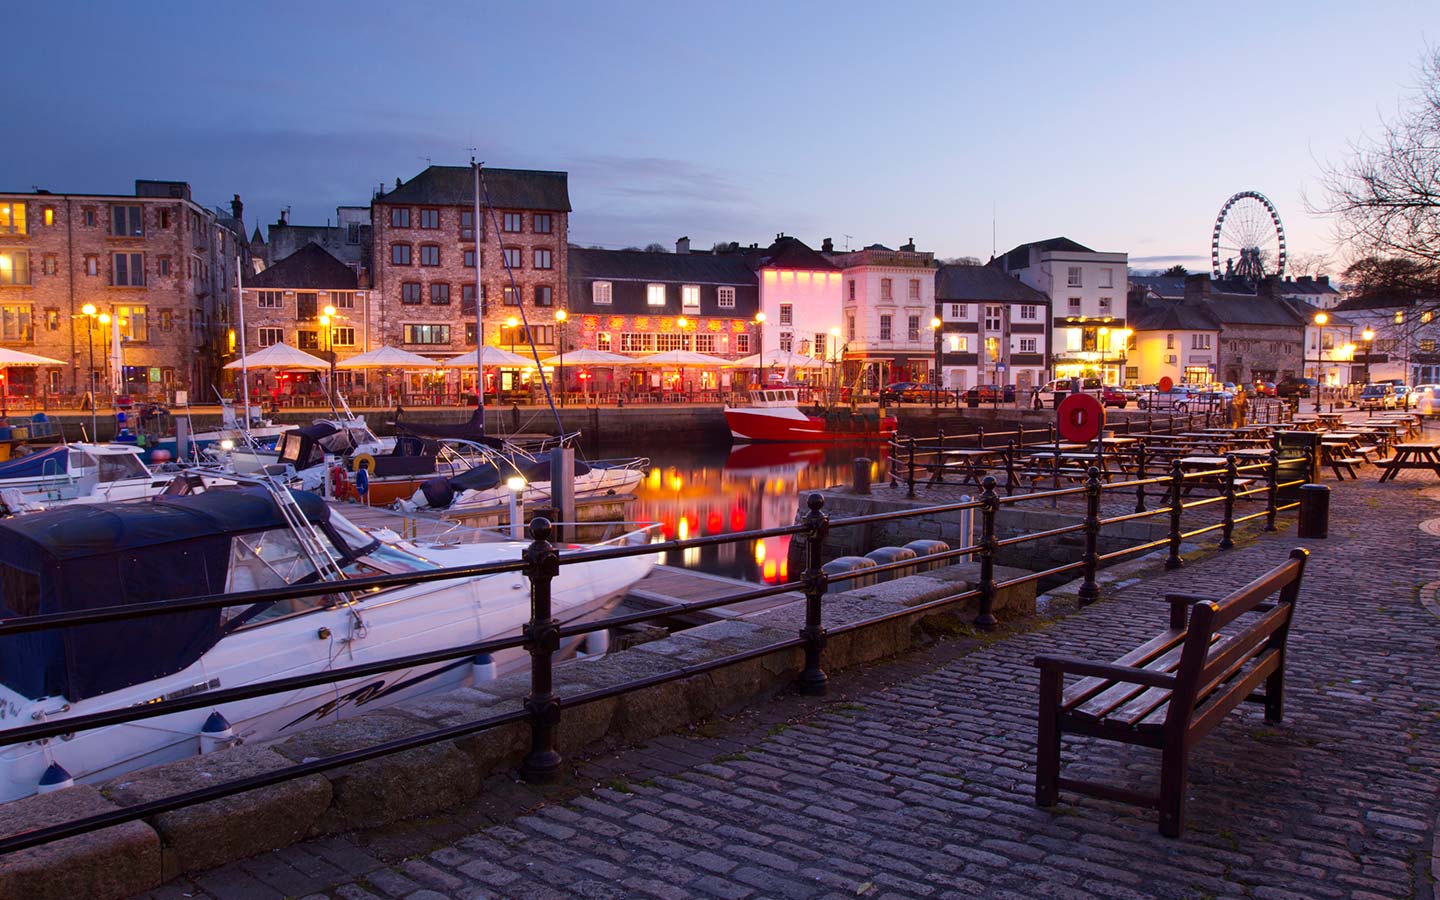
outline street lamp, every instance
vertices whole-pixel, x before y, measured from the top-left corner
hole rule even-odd
[[[559,371],[560,405],[564,407],[566,386],[564,363],[564,356],[566,337],[566,325],[568,318],[567,310],[560,309],[555,312],[555,318],[559,326]]]
[[[1328,321],[1328,315],[1322,311],[1315,314],[1314,321],[1317,327],[1317,356],[1315,402],[1315,411],[1318,415],[1321,411],[1321,372],[1323,365],[1323,336],[1324,326]]]
[[[933,334],[934,342],[934,371],[932,375],[932,409],[938,409],[938,403],[940,394],[941,374],[942,331],[943,321],[937,316],[931,319],[929,324]]]
[[[509,330],[510,342],[510,350],[513,355],[514,349],[517,341],[519,322],[518,318],[512,316],[506,319],[506,326]],[[510,389],[514,393],[518,388],[516,383],[517,377],[516,373],[512,371]]]
[[[1097,332],[1100,355],[1100,373],[1101,383],[1104,384],[1106,376],[1106,356],[1108,349],[1110,330],[1107,326],[1101,326]]]
[[[767,318],[765,312],[761,311],[755,314],[754,321],[756,323],[757,343],[757,384],[759,388],[764,388],[763,371],[764,367],[763,352],[763,326]]]
[[[685,328],[690,324],[687,318],[683,315],[676,318],[675,323],[679,339],[679,347],[681,350],[685,349],[685,343],[684,338]],[[687,399],[693,400],[693,396],[688,395],[684,380],[684,365],[677,367],[678,391],[682,394],[687,395]]]
[[[94,354],[93,329],[97,313],[97,308],[94,304],[88,303],[82,307],[82,314],[87,318],[87,341],[89,352],[89,387],[92,410],[92,420],[91,439],[96,440],[98,419],[97,412],[96,377],[94,366]]]
[[[336,368],[336,361],[333,340],[333,332],[332,323],[337,317],[337,309],[332,305],[326,305],[317,319],[326,337],[326,351],[329,364],[329,380],[327,384],[330,403],[333,407],[335,403],[334,387]]]
[[[831,402],[832,406],[840,401],[841,381],[840,375],[841,347],[840,339],[841,331],[838,326],[833,326],[829,331],[831,345],[829,354],[832,362],[831,379],[833,392]]]
[[[1370,358],[1375,332],[1373,328],[1367,326],[1362,333],[1362,337],[1365,342],[1364,383],[1368,385],[1370,382]]]

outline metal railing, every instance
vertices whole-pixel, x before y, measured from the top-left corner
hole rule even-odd
[[[1239,466],[1231,455],[1222,468],[1185,472],[1177,459],[1167,475],[1104,484],[1093,466],[1080,486],[1001,497],[995,477],[984,478],[979,499],[831,520],[818,493],[810,494],[796,524],[733,534],[562,553],[551,541],[552,523],[543,517],[531,520],[532,541],[517,560],[394,575],[375,575],[335,581],[0,620],[0,637],[191,611],[367,591],[522,571],[530,582],[531,613],[522,633],[362,664],[348,666],[0,730],[0,748],[273,694],[335,683],[421,665],[444,663],[513,648],[527,648],[531,658],[531,689],[522,707],[466,722],[1,838],[0,855],[290,780],[528,720],[531,743],[519,770],[526,781],[553,781],[563,761],[556,747],[563,706],[554,684],[555,655],[564,640],[624,626],[738,604],[794,591],[793,581],[653,610],[624,613],[589,622],[561,625],[552,611],[552,582],[564,565],[791,536],[803,565],[804,625],[794,638],[643,678],[567,696],[563,707],[573,707],[703,673],[784,650],[802,648],[804,661],[795,683],[804,694],[825,693],[824,651],[828,637],[967,601],[979,601],[974,625],[983,630],[995,629],[994,603],[1001,590],[1072,572],[1080,574],[1079,602],[1087,606],[1100,598],[1097,573],[1101,564],[1166,546],[1168,568],[1182,565],[1182,541],[1221,530],[1220,550],[1229,549],[1236,525],[1264,518],[1266,531],[1275,531],[1277,514],[1299,505],[1279,502],[1278,491],[1305,481],[1278,482],[1279,458],[1273,450],[1264,462]],[[981,538],[973,545],[844,573],[823,572],[823,543],[831,530],[964,511],[979,511]],[[980,562],[976,587],[826,630],[823,614],[828,589],[854,579],[919,570],[921,566],[973,554]],[[1084,519],[1077,524],[1000,539],[995,524],[1001,508],[1067,496],[1085,497]],[[1084,549],[1079,560],[1002,581],[996,580],[996,557],[1003,549],[1074,533],[1084,533]],[[1170,517],[1167,537],[1101,554],[1098,541],[1107,526],[1159,515]],[[1105,517],[1100,514],[1103,495],[1161,485],[1169,497],[1164,507]],[[1182,512],[1220,503],[1221,520],[1183,531]],[[1265,509],[1243,516],[1234,515],[1235,501],[1264,496]],[[1217,489],[1217,496],[1186,501],[1184,494],[1199,486]],[[1244,487],[1252,474],[1264,482],[1258,487]]]

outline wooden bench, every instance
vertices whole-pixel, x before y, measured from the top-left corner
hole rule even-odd
[[[1041,671],[1036,784],[1036,803],[1042,807],[1054,806],[1062,789],[1159,809],[1159,832],[1179,838],[1185,826],[1188,757],[1195,744],[1243,700],[1264,702],[1266,721],[1279,722],[1282,717],[1286,638],[1309,551],[1295,548],[1287,562],[1224,598],[1170,594],[1170,628],[1110,664],[1043,655],[1034,661]],[[1066,732],[1159,749],[1162,754],[1160,792],[1156,795],[1060,776],[1061,739]],[[1080,677],[1067,691],[1063,686],[1066,675]],[[1276,602],[1266,601],[1278,592]]]

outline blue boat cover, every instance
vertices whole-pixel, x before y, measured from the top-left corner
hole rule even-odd
[[[68,470],[69,447],[62,445],[44,451],[16,457],[0,463],[0,487],[5,479],[30,478],[64,475]]]

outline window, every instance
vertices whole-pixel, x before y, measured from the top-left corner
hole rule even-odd
[[[57,308],[47,308],[45,311],[46,329],[50,331],[58,331],[60,328],[60,310]]]
[[[811,355],[817,358],[824,359],[828,352],[828,341],[829,335],[825,333],[816,333],[812,345],[812,351]]]
[[[1112,310],[1113,301],[1111,297],[1101,297],[1099,300],[1099,309],[1102,314],[1109,314]]]
[[[419,212],[419,223],[421,229],[433,230],[439,228],[439,210],[422,208]]]
[[[450,326],[446,324],[405,324],[403,328],[404,342],[412,344],[429,344],[434,345],[450,343]]]
[[[1068,312],[1071,314],[1079,314],[1081,310],[1081,298],[1077,297],[1069,297],[1067,302],[1068,304]]]
[[[880,315],[879,339],[883,341],[888,341],[892,339],[892,316],[888,314]]]
[[[1032,321],[1038,319],[1038,307],[1030,305],[1022,305],[1020,308],[1020,316],[1021,320],[1028,320]]]
[[[161,256],[158,261],[158,271],[160,276],[167,277],[171,276],[171,258],[168,256]]]
[[[1000,331],[1002,328],[1002,306],[986,305],[984,309],[985,318],[984,325],[986,331]]]
[[[318,294],[314,292],[300,292],[296,294],[297,320],[308,320],[316,318],[318,314]]]
[[[716,353],[716,346],[715,335],[711,333],[698,333],[694,335],[694,350],[697,352],[711,354]]]
[[[57,275],[58,267],[58,262],[57,257],[53,254],[45,254],[42,259],[42,274],[49,276]]]
[[[552,268],[552,250],[543,248],[538,248],[533,251],[533,267],[536,269],[545,269],[547,270]]]
[[[352,222],[347,224],[347,244],[354,245],[358,245],[360,242],[361,224]]]
[[[686,311],[694,311],[698,312],[700,308],[700,288],[696,285],[684,285],[682,288],[682,308]]]
[[[1100,269],[1099,276],[1099,288],[1113,288],[1113,269],[1107,267]]]
[[[646,289],[647,305],[651,307],[661,307],[665,306],[666,300],[666,287],[662,284],[648,284]]]
[[[261,309],[278,309],[282,308],[282,292],[277,290],[260,290],[257,296],[257,306]]]
[[[503,289],[503,304],[506,306],[518,306],[519,304],[517,296],[513,287],[507,285]]]
[[[466,322],[464,325],[464,344],[471,347],[475,346],[477,342],[477,326],[475,322]]]
[[[460,237],[464,240],[471,240],[475,239],[474,214],[473,210],[463,210],[460,215]]]
[[[779,325],[789,325],[793,324],[793,304],[779,304]]]
[[[116,205],[111,207],[112,217],[112,236],[135,237],[144,237],[143,214],[142,207],[137,205]]]
[[[304,350],[320,350],[318,332],[313,330],[299,330],[297,333],[297,348]]]
[[[0,204],[0,234],[23,235],[28,233],[27,229],[26,204],[22,202],[6,202]]]
[[[592,283],[592,302],[597,305],[612,305],[612,283],[607,281],[597,281]]]
[[[533,217],[533,232],[540,234],[551,234],[553,229],[551,214],[535,214]]]
[[[329,293],[330,303],[338,309],[355,309],[355,292],[351,291],[333,291]]]
[[[534,289],[534,302],[537,307],[549,307],[553,305],[553,287],[545,285],[537,285]]]
[[[463,251],[463,267],[467,269],[474,269],[476,266],[476,251],[473,249],[467,249]]]
[[[19,342],[33,342],[32,306],[28,305],[8,304],[0,307],[0,340]]]
[[[85,271],[88,276],[98,276],[98,257],[93,255],[87,255],[85,258]],[[3,261],[0,261],[0,283],[4,283],[4,274]]]
[[[920,316],[916,315],[909,315],[907,325],[907,340],[913,343],[920,341]]]
[[[735,335],[735,350],[737,354],[745,355],[751,353],[751,335],[747,333],[743,333]]]
[[[1211,349],[1212,334],[1192,334],[1191,350],[1207,350]]]
[[[171,226],[171,210],[167,209],[161,209],[159,212],[159,227],[163,230],[168,230]]]
[[[856,319],[855,314],[851,313],[846,316],[846,337],[847,341],[856,341]]]
[[[1334,350],[1334,333],[1324,333],[1322,336],[1322,350]]]
[[[609,352],[612,348],[611,335],[607,332],[601,332],[597,334],[597,350]]]
[[[397,265],[403,265],[407,266],[412,264],[412,249],[410,244],[392,244],[392,264]]]
[[[401,300],[402,304],[411,305],[422,303],[422,285],[417,282],[404,282],[401,286]]]
[[[461,314],[466,315],[474,315],[476,311],[475,298],[475,284],[462,284]]]
[[[736,295],[735,288],[731,287],[719,287],[717,290],[717,306],[722,309],[731,309],[735,308],[736,302]]]
[[[355,328],[351,326],[336,326],[331,329],[331,335],[332,345],[338,347],[351,347],[355,346]]]
[[[505,265],[511,269],[518,269],[523,267],[523,257],[521,249],[517,248],[506,248],[503,252]]]
[[[952,334],[948,336],[949,344],[949,348],[951,352],[969,352],[968,340],[968,336]]]
[[[847,299],[852,302],[856,300],[856,286],[854,278],[847,280]]]
[[[42,218],[43,222],[46,227],[52,227],[55,223],[55,208],[48,206],[43,209]]]
[[[96,219],[95,210],[91,208],[87,208],[83,210],[82,219],[84,226],[91,228],[96,227]]]
[[[1394,323],[1397,325],[1404,325],[1404,311],[1396,311],[1394,314]]]
[[[411,227],[411,211],[407,208],[392,208],[390,212],[390,226],[397,228],[407,228]]]
[[[881,301],[893,301],[892,290],[892,279],[883,277],[880,281],[880,293]]]
[[[779,339],[780,348],[783,352],[788,353],[793,352],[793,332],[780,332]]]
[[[1067,287],[1083,287],[1082,271],[1082,267],[1078,266],[1068,266]]]
[[[502,231],[509,233],[518,233],[522,231],[522,214],[518,213],[504,213],[502,219]]]
[[[621,334],[621,352],[635,353],[640,352],[654,352],[656,335],[652,333],[637,333],[627,332]]]
[[[145,282],[144,275],[144,255],[139,253],[114,253],[112,257],[112,279],[111,284],[115,286],[143,286]]]
[[[909,279],[908,298],[912,301],[918,301],[921,297],[921,283],[919,279]]]
[[[675,351],[685,349],[685,335],[677,333],[663,333],[656,336],[656,347],[659,352]]]
[[[951,318],[958,320],[962,320],[968,317],[968,304],[950,304]]]
[[[1037,338],[1023,338],[1019,340],[1019,353],[1037,353]]]
[[[262,327],[258,329],[259,335],[259,346],[263,348],[278,344],[283,342],[284,336],[283,328],[275,327]]]
[[[430,301],[431,305],[450,305],[450,285],[447,283],[432,283],[430,286]]]
[[[1422,339],[1419,343],[1421,352],[1427,353],[1431,353],[1435,352],[1436,346],[1436,341],[1433,339]]]
[[[148,340],[148,321],[147,308],[143,306],[117,306],[113,312],[119,325],[119,332],[122,337],[137,342],[144,342]]]
[[[420,246],[420,266],[435,267],[440,265],[440,249],[438,245],[428,244]]]
[[[170,310],[162,310],[160,313],[160,329],[164,332],[169,332],[173,330],[173,312]]]

